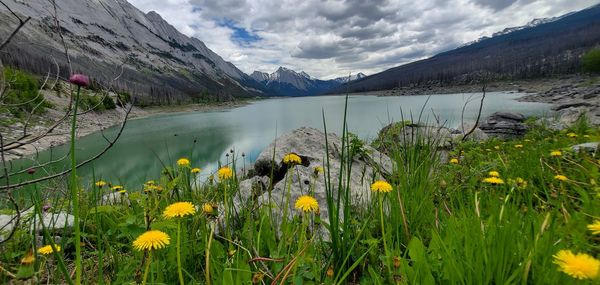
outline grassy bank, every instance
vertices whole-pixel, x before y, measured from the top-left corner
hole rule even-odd
[[[328,202],[320,205],[312,199],[309,184],[303,200],[287,201],[296,211],[281,210],[275,203],[259,204],[257,200],[236,201],[239,184],[235,164],[226,164],[205,183],[194,179],[200,170],[185,158],[166,164],[163,175],[133,189],[124,189],[100,178],[79,182],[83,280],[89,283],[238,284],[472,284],[596,284],[598,280],[600,245],[598,223],[600,219],[599,172],[600,162],[594,153],[572,151],[570,146],[599,139],[600,131],[582,121],[567,130],[554,131],[533,124],[525,138],[509,141],[464,142],[451,151],[449,162],[440,161],[438,151],[431,142],[419,140],[413,145],[390,145],[394,168],[389,177],[371,176],[373,199],[365,204],[337,203],[345,200],[345,182],[328,176],[328,164],[315,171],[315,178],[328,180]],[[23,227],[7,242],[0,245],[0,281],[33,280],[42,283],[68,283],[74,266],[74,249],[71,229],[48,230],[47,225],[38,225],[42,230]],[[69,212],[73,197],[66,193],[49,197],[50,190],[65,189],[60,180],[14,189],[22,208],[33,207],[23,218],[23,222],[39,220],[45,214]],[[284,179],[289,182],[299,166],[294,156],[288,159],[289,169]],[[319,212],[328,209],[331,220],[321,220]],[[36,230],[41,232],[41,243],[36,241]],[[277,223],[276,215],[288,217]],[[351,160],[346,159],[343,167],[350,167]],[[355,153],[350,148],[348,143],[346,153]],[[12,209],[3,209],[2,214],[10,213]],[[237,201],[244,207],[233,208]],[[110,200],[101,198],[110,193]]]

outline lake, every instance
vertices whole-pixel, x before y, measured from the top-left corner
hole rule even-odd
[[[204,178],[216,169],[218,161],[225,162],[225,155],[234,148],[239,159],[238,166],[248,165],[253,162],[261,151],[277,136],[303,126],[308,126],[323,129],[322,111],[329,131],[341,134],[345,100],[345,96],[319,96],[260,100],[246,106],[218,112],[196,112],[163,114],[129,121],[120,139],[105,155],[77,172],[81,177],[90,178],[92,173],[106,181],[131,187],[138,186],[144,181],[157,178],[164,164],[172,166],[179,157],[189,157],[193,167],[201,167]],[[464,116],[465,122],[475,122],[481,94],[447,94],[445,95],[388,97],[352,95],[348,99],[348,126],[350,131],[367,140],[375,139],[379,130],[391,122],[406,119],[410,119],[412,113],[415,122],[425,102],[429,99],[421,121],[434,121],[433,111],[448,128],[460,126],[462,106],[469,100],[473,100],[466,109]],[[482,118],[496,111],[512,111],[535,116],[550,115],[550,104],[519,102],[515,99],[525,94],[505,92],[491,92],[486,95]],[[79,139],[76,144],[78,160],[84,160],[104,148],[104,140],[99,132]],[[57,157],[66,152],[68,145],[63,145],[52,149],[52,156]],[[117,129],[113,127],[103,131],[106,136],[113,137]],[[42,160],[50,158],[50,151],[43,151],[41,155]],[[53,166],[55,171],[68,167],[68,163]]]

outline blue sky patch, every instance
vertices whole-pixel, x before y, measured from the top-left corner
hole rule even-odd
[[[233,30],[233,34],[231,36],[232,41],[236,43],[241,46],[248,46],[253,43],[260,41],[262,38],[257,35],[253,33],[248,31],[242,27],[240,27],[233,21],[228,19],[224,19],[220,21],[219,20],[218,25],[229,28]]]

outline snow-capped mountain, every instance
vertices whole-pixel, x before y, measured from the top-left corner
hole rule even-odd
[[[501,31],[496,32],[491,35],[493,36],[483,36],[478,39],[464,44],[458,47],[463,47],[467,46],[495,37],[507,34],[528,28],[532,28],[540,25],[553,22],[559,20],[574,13],[569,13],[564,15],[554,17],[544,18],[537,18],[532,20],[525,25],[521,26],[511,27],[506,28]]]
[[[56,59],[61,67],[61,76],[68,76],[67,61],[61,39],[61,34],[65,39],[74,71],[86,73],[102,84],[124,89],[144,97],[150,101],[169,97],[168,101],[189,99],[200,94],[209,94],[219,98],[237,96],[254,96],[261,93],[255,88],[261,88],[250,77],[209,49],[202,41],[182,34],[155,12],[144,13],[124,0],[66,0],[56,1],[56,10],[60,28],[55,24],[53,1],[41,0],[9,0],[3,2],[22,18],[31,17],[30,21],[25,25],[0,57],[6,62],[37,73],[45,73],[50,69],[55,69],[53,60]],[[4,5],[0,5],[0,35],[7,36],[18,24],[18,20],[8,11]],[[111,81],[120,70],[123,65],[123,74],[117,81]]]
[[[334,80],[340,83],[345,83],[356,80],[366,77],[366,75],[362,73],[359,72],[359,73],[352,75],[343,77],[339,77],[332,80]]]
[[[269,74],[264,72],[256,71],[255,71],[249,76],[251,77],[258,82],[264,82],[269,80]]]
[[[299,72],[283,67],[279,67],[276,71],[270,74],[263,72],[255,71],[250,75],[253,79],[262,84],[266,87],[268,92],[273,95],[286,96],[301,96],[318,95],[349,81],[365,77],[365,74],[359,73],[350,77],[342,77],[330,80],[320,80],[313,77],[303,71]]]

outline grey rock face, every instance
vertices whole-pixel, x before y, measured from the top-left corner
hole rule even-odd
[[[463,126],[456,130],[452,130],[452,138],[455,140],[462,140],[465,134],[469,132],[473,129],[473,131],[467,136],[466,140],[470,141],[474,141],[478,142],[483,141],[485,141],[490,138],[487,134],[478,127],[473,128],[474,124],[470,124],[466,123]]]
[[[484,122],[479,125],[479,128],[490,137],[497,137],[502,139],[506,139],[519,137],[523,136],[527,132],[527,128],[524,123],[525,116],[519,113],[509,112],[497,112],[494,113],[484,120]]]
[[[130,204],[130,200],[128,198],[128,193],[111,192],[111,193],[104,194],[101,198],[101,203],[104,205],[113,205],[122,204],[124,203],[128,205]]]
[[[60,229],[69,228],[73,225],[74,217],[70,214],[64,212],[52,213],[46,212],[42,214],[43,219],[41,222],[37,216],[35,220],[36,221],[35,226],[37,232],[42,232],[42,223],[50,231],[58,230]],[[16,215],[0,215],[0,240],[4,239],[3,233],[8,233],[15,228]],[[33,230],[34,226],[33,209],[29,209],[21,214],[19,225],[21,228]]]
[[[572,146],[571,149],[575,152],[580,152],[595,153],[597,150],[598,146],[600,142],[588,142],[590,143],[585,143]]]
[[[75,71],[83,72],[100,81],[111,81],[123,63],[127,88],[149,89],[147,85],[154,85],[156,80],[160,81],[164,88],[185,94],[198,93],[203,90],[216,91],[232,88],[240,94],[244,92],[255,95],[254,90],[244,84],[250,77],[209,49],[199,40],[182,34],[155,12],[144,13],[124,0],[62,0],[56,1],[56,9],[62,35],[67,43]],[[9,45],[7,54],[14,54],[11,58],[22,66],[32,66],[31,61],[39,61],[37,68],[43,70],[54,69],[53,58],[60,64],[66,64],[61,38],[55,25],[53,1],[37,0],[10,0],[4,2],[12,10],[23,18],[28,16],[32,18],[17,35],[13,42],[19,43]],[[0,5],[0,33],[8,35],[19,23],[4,5]]]
[[[325,181],[323,173],[315,174],[315,166],[323,167],[327,172],[326,157],[329,157],[330,166],[331,184],[335,191],[338,191],[337,183],[340,172],[341,148],[341,138],[334,134],[328,134],[329,151],[326,155],[325,146],[325,134],[317,129],[304,127],[278,138],[260,154],[254,166],[252,178],[241,181],[238,196],[234,198],[235,206],[250,205],[256,202],[263,205],[270,204],[273,208],[279,222],[282,218],[283,212],[287,211],[290,215],[298,215],[298,210],[294,208],[294,204],[298,197],[311,193],[313,197],[317,199],[320,207],[320,214],[322,221],[328,222],[329,214],[327,210]],[[373,181],[373,177],[380,180],[382,173],[388,173],[392,167],[392,162],[389,157],[368,146],[363,146],[363,151],[353,157],[350,178],[350,193],[353,203],[360,204],[370,200],[370,186]],[[303,163],[288,170],[282,161],[284,156],[289,153],[295,153],[301,157]],[[269,176],[272,171],[274,175],[274,184],[269,197],[268,188],[270,180]],[[289,189],[289,205],[285,204]],[[341,176],[346,179],[346,168]]]
[[[431,143],[435,144],[439,147],[449,147],[452,139],[450,130],[444,127],[439,127],[424,125],[413,124],[403,127],[398,138],[398,142],[402,145],[413,145],[416,143]]]

